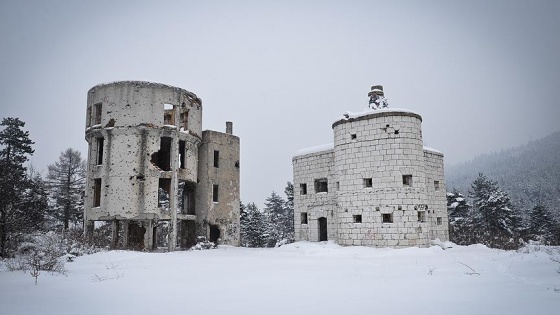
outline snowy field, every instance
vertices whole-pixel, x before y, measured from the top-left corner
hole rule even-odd
[[[560,274],[556,272],[560,264],[551,261],[550,257],[558,257],[558,249],[540,247],[514,251],[493,250],[481,245],[458,246],[444,250],[440,247],[396,249],[379,249],[360,247],[341,247],[331,243],[315,243],[300,242],[274,249],[253,249],[222,246],[214,250],[161,253],[146,253],[127,251],[110,251],[79,257],[73,262],[67,264],[68,276],[40,274],[37,286],[30,274],[21,271],[9,272],[2,268],[0,275],[0,314],[60,314],[267,314],[484,314],[560,314]]]

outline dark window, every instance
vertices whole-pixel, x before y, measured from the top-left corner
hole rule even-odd
[[[303,183],[305,184],[300,184],[300,194],[302,195],[306,195],[307,193],[307,184]]]
[[[353,215],[353,222],[356,223],[362,223],[362,215]]]
[[[180,140],[179,143],[179,151],[180,167],[181,169],[185,169],[186,168],[185,157],[185,141]]]
[[[98,165],[102,165],[103,163],[103,156],[104,142],[104,138],[97,138],[97,155],[96,164]]]
[[[196,214],[195,205],[195,191],[196,187],[195,184],[184,182],[179,184],[179,189],[182,190],[182,197],[179,202],[180,202],[180,208],[182,209],[181,213],[192,215]]]
[[[171,179],[165,178],[160,178],[159,180],[158,193],[158,206],[159,208],[163,208],[164,211],[169,211],[170,207],[170,195]]]
[[[302,212],[301,215],[301,224],[308,224],[308,216],[307,212]]]
[[[351,140],[356,140],[357,139],[357,135],[355,134],[351,134]]]
[[[94,105],[95,107],[95,123],[96,125],[101,124],[102,108],[102,103],[98,103]]]
[[[418,211],[418,222],[425,222],[426,218],[425,211]]]
[[[100,178],[96,178],[95,180],[94,178],[94,186],[93,203],[93,207],[100,207],[101,191],[101,180]]]
[[[218,199],[219,191],[219,185],[215,184],[213,186],[213,202],[218,202],[219,198]]]
[[[214,167],[217,168],[219,167],[219,151],[215,150],[214,151]]]
[[[170,171],[171,169],[170,161],[171,157],[171,146],[172,138],[168,137],[160,137],[160,150],[151,155],[151,160],[152,164],[153,164],[159,168],[164,171]]]
[[[408,187],[412,187],[412,175],[403,175],[402,177],[403,181],[403,185]]]
[[[437,217],[437,225],[442,225],[442,218],[441,217]]]
[[[319,179],[315,180],[315,192],[318,193],[324,192],[328,192],[328,182],[326,178],[321,178],[323,179]]]
[[[372,186],[372,178],[364,178],[363,180],[363,184],[365,188],[371,188]]]
[[[388,214],[382,214],[382,222],[385,223],[393,223],[393,217],[392,213]]]
[[[183,111],[180,115],[181,124],[184,130],[187,130],[188,128],[188,109],[187,111]]]
[[[440,182],[438,181],[434,181],[434,187],[435,191],[439,191],[440,189]]]

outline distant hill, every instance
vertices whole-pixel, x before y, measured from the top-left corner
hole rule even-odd
[[[541,139],[529,142],[528,144],[488,155],[483,155],[468,162],[451,166],[446,166],[446,191],[452,191],[454,187],[464,194],[468,194],[471,184],[479,173],[483,173],[489,178],[498,182],[499,187],[508,193],[515,205],[525,212],[531,209],[539,200],[560,217],[560,131]]]

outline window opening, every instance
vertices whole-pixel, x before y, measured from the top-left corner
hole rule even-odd
[[[437,226],[442,225],[442,218],[441,217],[437,217],[437,225],[439,225]]]
[[[418,211],[418,222],[425,222],[425,211]]]
[[[162,209],[162,211],[168,212],[170,209],[170,195],[171,179],[165,178],[160,178],[159,180],[158,193],[158,207]]]
[[[219,193],[219,185],[215,184],[213,186],[213,202],[217,202],[219,201],[218,197]]]
[[[195,207],[195,191],[196,187],[194,184],[187,182],[181,182],[178,187],[181,198],[179,200],[179,208],[181,209],[181,213],[185,214],[194,215],[196,214]]]
[[[353,222],[356,223],[362,223],[362,215],[353,215]]]
[[[85,127],[89,127],[91,126],[92,112],[92,107],[90,107],[92,106],[88,107],[87,112],[86,122],[87,126]]]
[[[168,137],[160,137],[160,150],[151,155],[151,163],[157,167],[164,171],[170,171],[171,169],[170,161],[171,155],[171,146],[172,138]]]
[[[408,187],[412,187],[412,175],[404,175],[402,176],[403,184],[404,186]]]
[[[102,103],[98,103],[94,105],[95,107],[95,123],[96,125],[101,124],[102,107]]]
[[[189,111],[187,110],[185,111],[183,111],[180,115],[181,126],[182,126],[184,130],[188,130],[188,115]]]
[[[94,186],[93,203],[93,207],[100,207],[101,189],[101,178],[98,178],[94,179]]]
[[[214,166],[215,168],[219,168],[219,151],[215,150],[214,151]]]
[[[179,151],[180,167],[181,169],[185,169],[185,141],[181,140],[179,142]]]
[[[301,224],[308,224],[308,216],[307,212],[302,212],[301,215]]]
[[[171,104],[164,104],[164,125],[175,125],[174,114],[174,106]]]
[[[439,191],[440,189],[440,185],[439,181],[434,181],[434,187],[435,191]]]
[[[351,134],[351,140],[356,140],[357,139],[357,135],[355,134]]]
[[[325,178],[321,178],[323,179],[319,179],[315,180],[315,192],[318,193],[324,192],[328,192],[328,180]]]
[[[306,195],[307,193],[307,184],[303,183],[304,184],[300,184],[300,194],[302,195]]]
[[[372,186],[372,178],[364,178],[363,181],[364,188],[371,188]]]
[[[104,138],[97,138],[97,155],[96,164],[98,165],[102,165],[103,163],[103,156],[104,142]]]
[[[385,223],[393,223],[393,217],[392,213],[388,213],[390,214],[382,214],[382,222]]]

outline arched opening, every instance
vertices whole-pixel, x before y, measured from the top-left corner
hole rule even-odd
[[[319,241],[326,241],[328,240],[327,227],[327,218],[323,217],[320,217],[318,220],[319,237]]]
[[[216,225],[210,224],[210,241],[214,243],[215,244],[217,244],[218,240],[220,237],[220,230],[218,226]]]

